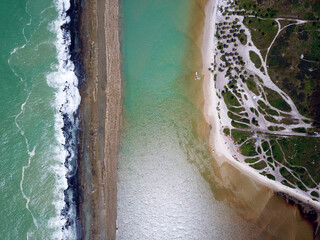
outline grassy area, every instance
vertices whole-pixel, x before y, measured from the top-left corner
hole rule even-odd
[[[245,111],[245,108],[241,107],[236,108],[238,107],[230,107],[229,110],[235,113],[240,114],[242,114],[240,113]]]
[[[249,77],[246,81],[246,82],[248,89],[256,95],[259,95],[259,91],[258,90],[257,85],[254,80],[253,77]]]
[[[251,127],[246,124],[242,124],[244,123],[237,122],[233,120],[232,119],[231,124],[232,126],[236,128],[250,129],[249,128]]]
[[[282,167],[281,169],[280,167],[280,172],[282,176],[288,180],[290,182],[296,185],[301,189],[305,191],[306,191],[306,190],[302,184],[296,179],[294,177],[286,168]]]
[[[269,145],[268,142],[264,141],[262,144],[263,151],[265,151],[265,152],[269,149]]]
[[[290,17],[295,16],[296,18],[310,20],[314,19],[320,16],[320,2],[312,0],[305,0],[301,1],[295,0],[287,1],[289,0],[266,1],[260,0],[255,1],[247,0],[237,0],[237,5],[246,10],[246,14],[250,14],[255,15],[262,18],[286,17]]]
[[[276,126],[268,126],[268,130],[271,131],[280,131],[285,130],[285,128]]]
[[[265,119],[270,122],[278,124],[276,123],[279,123],[277,120],[270,116],[264,116]]]
[[[272,105],[274,107],[279,109],[280,110],[288,112],[291,111],[291,108],[287,102],[282,98],[278,92],[272,90],[272,89],[266,87],[264,88],[267,96],[267,98],[271,106]]]
[[[267,113],[274,116],[279,116],[279,113],[276,111],[272,109],[268,108],[269,109],[265,109],[266,113]]]
[[[254,158],[246,158],[245,161],[247,163],[254,163],[260,160],[260,158],[256,158],[258,157]]]
[[[317,183],[320,183],[320,174],[319,176],[320,168],[320,146],[320,138],[293,137],[295,138],[283,138],[278,141],[284,152],[287,160],[291,165],[296,166],[302,166],[306,168]]]
[[[252,140],[249,140],[240,147],[241,153],[245,156],[253,156],[257,155],[257,153],[255,149],[255,140],[251,139]]]
[[[263,49],[267,49],[270,45],[278,30],[278,26],[274,20],[268,20],[270,19],[263,20],[253,17],[246,17],[243,22],[250,30],[252,36],[252,40],[258,49],[263,50]]]
[[[300,128],[296,128],[292,129],[294,132],[301,133],[306,133],[307,132],[305,128],[301,127]]]
[[[230,135],[230,129],[228,128],[224,128],[223,132],[225,133],[223,134]]]
[[[239,40],[241,44],[246,45],[247,41],[247,37],[245,33],[243,32],[241,32],[241,33],[237,35],[237,37]]]
[[[300,113],[315,120],[309,122],[320,128],[320,20],[320,2],[312,0],[294,0],[290,1],[284,0],[273,1],[257,0],[237,0],[236,4],[241,7],[235,10],[245,9],[245,13],[236,13],[245,16],[243,22],[250,30],[254,44],[261,50],[261,55],[264,57],[269,46],[278,30],[278,24],[271,18],[284,17],[312,20],[308,23],[290,26],[281,31],[269,52],[267,60],[268,73],[274,83],[281,89],[288,94],[297,107]],[[255,139],[252,139],[253,133],[243,130],[251,127],[246,124],[249,120],[245,114],[245,110],[240,104],[236,97],[242,92],[233,93],[231,87],[234,82],[229,83],[229,91],[225,89],[222,94],[229,110],[228,115],[232,120],[231,125],[236,128],[245,128],[242,130],[238,129],[224,129],[225,134],[230,133],[235,141],[241,144],[240,150],[243,155],[252,158],[246,158],[245,162],[254,168],[260,170],[268,166],[274,170],[280,163],[288,168],[281,167],[280,173],[285,179],[282,183],[290,187],[296,186],[305,191],[305,186],[314,187],[320,183],[320,140],[314,137],[280,136],[274,133],[264,133],[261,148],[256,150]],[[266,97],[262,94],[263,101],[259,100],[257,108],[250,108],[251,113],[263,113],[266,120],[273,123],[278,123],[275,117],[281,116],[281,123],[289,125],[295,124],[299,121],[289,114],[284,114],[270,108],[271,106],[285,112],[290,112],[291,108],[281,94],[269,88],[265,88]],[[253,77],[247,79],[241,78],[251,92],[258,96],[260,88]],[[251,50],[248,55],[257,68],[261,68],[261,61],[258,55]],[[292,130],[298,133],[314,134],[316,128],[305,128],[299,127]],[[247,37],[242,29],[239,35],[236,35],[243,44],[247,44]],[[284,130],[284,128],[273,124],[267,128],[272,131]],[[257,152],[264,153],[267,162],[257,159]],[[275,180],[273,175],[264,170],[261,174]],[[293,22],[281,19],[280,23],[282,27]],[[311,195],[319,199],[319,194],[314,191]],[[219,44],[220,50],[225,50],[225,46]],[[309,176],[308,172],[314,178],[316,185]],[[222,62],[226,60],[228,57],[221,57]]]
[[[287,28],[279,34],[279,35],[270,51],[268,58],[269,73],[275,83],[284,91],[288,94],[298,108],[300,113],[306,116],[314,118],[316,124],[320,125],[320,82],[318,81],[320,74],[320,33],[316,30],[320,28],[320,22],[311,22],[297,26],[294,25]]]
[[[228,111],[227,115],[229,115],[227,116],[233,120],[249,124],[251,122],[246,118],[244,118],[239,116],[235,114],[230,111]]]
[[[274,82],[290,96],[298,108],[301,114],[315,119],[314,124],[320,127],[320,82],[316,80],[320,77],[320,33],[318,30],[320,26],[319,18],[320,16],[320,1],[308,0],[301,1],[295,0],[292,1],[282,0],[270,2],[261,0],[254,1],[242,0],[238,0],[237,5],[246,12],[240,15],[252,15],[256,17],[246,17],[244,22],[251,31],[253,41],[260,50],[266,49],[269,45],[278,27],[276,23],[271,19],[276,17],[293,18],[309,20],[310,22],[299,25],[293,25],[286,28],[281,32],[272,47],[268,57],[269,74]],[[286,20],[281,20],[280,23],[282,27],[293,22]],[[264,56],[265,52],[260,52]],[[302,54],[305,56],[301,59]]]
[[[254,64],[256,68],[260,68],[261,66],[261,60],[259,56],[253,51],[250,51],[249,54],[251,60]]]
[[[298,120],[290,117],[286,117],[282,119],[282,123],[286,124],[287,125],[299,124],[298,123],[300,122]]]
[[[270,174],[266,174],[267,177],[272,180],[275,180],[275,177],[274,176]]]
[[[231,135],[235,141],[239,144],[243,143],[247,139],[252,137],[252,133],[248,131],[244,131],[236,129],[232,129],[231,131]]]
[[[236,97],[232,92],[228,91],[224,91],[222,94],[222,95],[224,98],[224,100],[229,110],[232,106],[240,106],[240,104]]]
[[[279,145],[278,144],[275,140],[271,140],[270,143],[273,157],[276,161],[281,162],[283,163],[284,157]]]
[[[266,109],[269,107],[265,104],[266,103],[261,100],[257,100],[259,101],[257,102],[260,107],[265,110]]]
[[[262,160],[254,164],[251,164],[250,166],[257,170],[260,170],[265,168],[266,166],[267,168],[267,164]]]
[[[251,107],[250,106],[250,111],[256,115],[258,117],[259,117],[259,113],[255,108]]]

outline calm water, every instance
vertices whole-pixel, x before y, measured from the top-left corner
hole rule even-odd
[[[63,41],[60,26],[65,20],[63,15],[62,4],[68,9],[69,2],[60,0],[1,0],[0,5],[0,53],[1,57],[0,94],[1,107],[0,112],[0,160],[1,164],[0,173],[0,239],[60,239],[64,236],[73,236],[73,226],[66,230],[61,230],[66,221],[66,217],[61,217],[61,211],[64,207],[64,191],[67,187],[67,181],[65,176],[68,170],[64,165],[67,153],[63,145],[65,141],[61,128],[64,124],[59,110],[68,115],[75,111],[80,100],[78,92],[76,88],[77,80],[73,73],[73,66],[71,62],[63,66],[63,60],[68,59],[68,53],[64,50],[68,41]],[[67,90],[63,91],[65,86],[69,86]],[[68,214],[72,214],[72,207]],[[65,104],[68,98],[69,104]]]
[[[128,1],[122,0],[122,7],[123,22],[122,41],[123,69],[124,81],[124,128],[119,158],[118,205],[118,239],[245,239],[250,236],[247,224],[222,203],[215,200],[209,185],[203,176],[211,172],[211,159],[204,140],[198,134],[203,127],[202,112],[197,106],[202,90],[202,81],[193,81],[195,72],[201,70],[200,50],[193,41],[188,28],[190,17],[196,1],[174,0],[151,1],[147,0]]]

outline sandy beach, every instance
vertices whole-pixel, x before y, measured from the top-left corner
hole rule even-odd
[[[307,212],[309,208],[320,209],[320,204],[303,195],[298,192],[279,183],[268,179],[258,173],[250,167],[235,160],[228,148],[229,144],[223,139],[222,126],[218,117],[216,90],[214,86],[214,81],[213,76],[208,69],[214,61],[215,51],[216,48],[214,39],[216,18],[217,12],[217,6],[220,0],[209,0],[206,9],[206,17],[204,29],[204,34],[202,48],[203,63],[204,85],[203,84],[205,101],[204,110],[205,117],[210,127],[210,146],[212,150],[212,154],[215,161],[214,163],[219,170],[218,174],[219,176],[218,180],[220,184],[234,192],[238,192],[239,201],[244,200],[242,204],[247,205],[252,211],[252,218],[259,217],[258,215],[265,211],[268,204],[274,196],[274,192],[283,196],[290,196],[302,205]],[[248,205],[253,204],[254,208]],[[259,201],[253,199],[259,199]]]
[[[85,81],[81,88],[81,96],[82,100],[80,109],[81,121],[81,129],[79,159],[80,157],[79,174],[80,189],[79,204],[79,213],[81,224],[81,239],[115,239],[116,225],[117,193],[117,187],[116,183],[117,175],[117,155],[119,139],[121,108],[121,81],[120,58],[119,28],[118,25],[119,9],[118,0],[112,0],[98,1],[92,0],[85,2],[81,10],[80,31],[81,47],[81,52]]]

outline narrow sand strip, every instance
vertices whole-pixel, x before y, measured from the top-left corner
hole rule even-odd
[[[81,96],[82,100],[80,108],[81,122],[81,130],[79,156],[79,189],[80,193],[79,200],[79,216],[81,223],[81,239],[115,239],[116,228],[117,194],[117,153],[118,149],[121,113],[121,82],[119,28],[119,9],[118,0],[90,0],[84,2],[81,8],[81,15],[80,38],[82,47],[81,54],[85,77],[85,82],[81,88]]]

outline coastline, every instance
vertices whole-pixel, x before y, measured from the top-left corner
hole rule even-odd
[[[314,212],[318,213],[319,216],[320,203],[316,202],[301,194],[277,182],[270,180],[256,172],[252,168],[234,160],[226,144],[223,144],[225,141],[220,131],[221,127],[220,122],[218,118],[216,92],[214,85],[213,76],[208,70],[209,65],[214,62],[215,48],[214,36],[215,30],[215,17],[219,0],[209,0],[206,9],[206,17],[204,29],[204,34],[202,46],[203,64],[202,74],[205,75],[203,87],[205,103],[204,106],[204,112],[205,118],[210,127],[210,135],[209,140],[211,149],[215,149],[212,155],[218,167],[223,167],[226,165],[231,165],[248,178],[252,179],[252,184],[257,185],[257,184],[270,189],[270,195],[264,199],[266,206],[270,198],[272,198],[274,194],[281,197],[294,206],[298,206],[301,214],[305,213],[305,211]],[[260,210],[263,211],[263,203]],[[259,186],[256,186],[258,193]]]
[[[119,138],[121,110],[121,84],[119,26],[119,7],[118,0],[111,0],[99,1],[91,0],[84,3],[82,7],[80,19],[80,26],[81,56],[85,80],[81,87],[80,92],[82,99],[80,107],[81,127],[79,157],[79,172],[78,176],[79,184],[79,216],[81,223],[81,239],[115,239],[116,225],[117,197],[117,154],[119,142]]]

